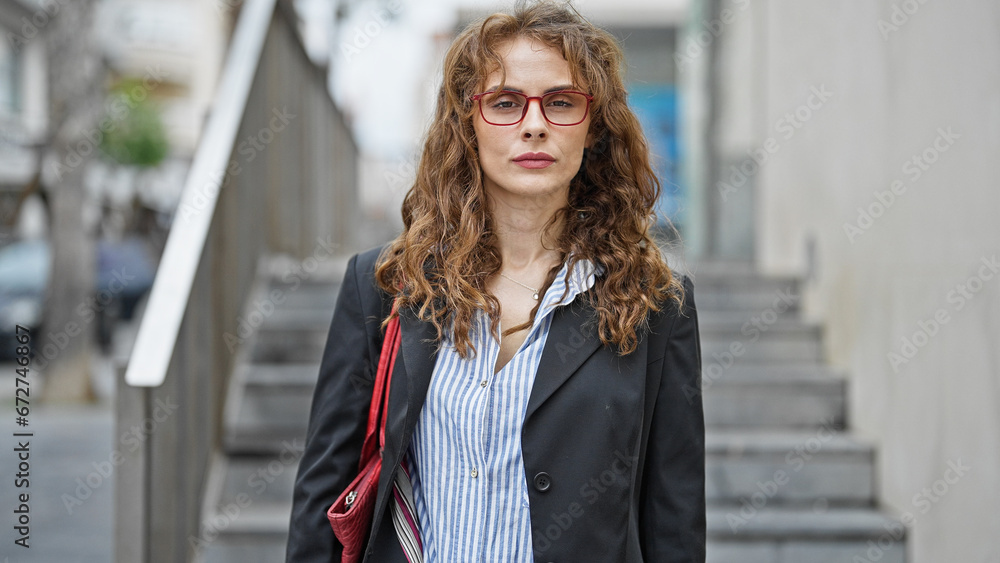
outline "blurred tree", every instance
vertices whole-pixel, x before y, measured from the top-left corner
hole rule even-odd
[[[131,109],[115,121],[115,127],[102,136],[100,148],[107,156],[120,165],[148,168],[156,166],[166,157],[169,147],[163,123],[157,108],[146,95],[146,88],[138,78],[124,78],[112,87],[110,94],[111,100],[107,107],[127,107]],[[116,119],[115,115],[109,110],[105,119]]]
[[[43,334],[36,339],[36,349],[45,365],[46,382],[44,396],[47,400],[90,401],[94,397],[90,384],[95,274],[95,244],[91,233],[86,232],[83,214],[84,202],[84,171],[97,150],[103,133],[98,123],[103,111],[103,87],[106,71],[94,33],[94,10],[97,0],[75,0],[63,4],[48,25],[44,36],[47,52],[51,141],[46,149],[45,187],[49,195],[51,217],[52,273]]]
[[[121,236],[127,233],[135,233],[147,236],[159,231],[155,219],[155,211],[142,196],[142,182],[149,182],[149,173],[166,158],[170,148],[164,124],[158,106],[152,99],[150,89],[140,77],[126,77],[118,80],[110,90],[104,120],[116,124],[102,136],[100,147],[105,157],[116,165],[127,180],[132,192],[131,202],[128,208],[113,210],[122,216],[117,229],[109,229],[108,224],[116,222],[103,219],[104,235]]]

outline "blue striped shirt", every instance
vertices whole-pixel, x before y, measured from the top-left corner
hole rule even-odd
[[[593,286],[597,272],[592,261],[580,259],[567,280],[567,260],[544,295],[532,325],[518,351],[498,373],[492,373],[501,345],[489,332],[490,317],[483,311],[477,311],[470,334],[477,353],[463,361],[447,337],[440,347],[425,402],[420,414],[408,453],[415,504],[426,563],[464,562],[529,562],[533,560],[527,483],[521,453],[521,427],[535,376],[556,307],[571,303],[575,297]]]

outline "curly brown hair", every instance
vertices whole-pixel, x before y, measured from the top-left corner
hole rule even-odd
[[[499,12],[469,26],[457,36],[446,56],[435,116],[427,134],[415,181],[402,202],[403,232],[385,248],[377,263],[376,280],[381,289],[399,298],[399,304],[435,326],[439,343],[447,329],[460,356],[474,354],[469,333],[476,309],[485,310],[491,317],[494,338],[498,330],[500,303],[486,288],[487,281],[501,271],[502,261],[487,200],[473,125],[474,104],[470,98],[483,88],[488,75],[497,69],[505,79],[498,47],[517,37],[533,39],[559,50],[570,64],[574,83],[588,85],[593,96],[591,126],[594,144],[585,152],[581,168],[571,182],[567,204],[547,223],[564,227],[554,238],[563,261],[587,258],[604,269],[591,290],[584,294],[597,313],[597,330],[602,342],[627,355],[637,348],[638,330],[646,324],[649,311],[660,311],[667,298],[681,305],[684,287],[666,263],[651,233],[660,185],[650,165],[648,146],[637,119],[628,106],[621,74],[623,53],[612,35],[590,23],[568,5],[543,1],[517,7],[509,14]],[[550,286],[562,264],[550,269],[544,288]],[[531,322],[505,330],[504,335],[530,326]]]

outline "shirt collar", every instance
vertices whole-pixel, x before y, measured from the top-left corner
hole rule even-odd
[[[603,274],[603,268],[586,258],[581,258],[576,261],[571,272],[569,272],[569,264],[572,260],[572,256],[568,256],[566,260],[542,298],[542,302],[537,317],[541,317],[552,308],[571,303],[578,295],[587,291],[596,283],[596,276]]]
[[[605,269],[601,264],[597,264],[586,258],[580,258],[574,265],[573,270],[567,279],[567,274],[572,255],[569,255],[549,287],[541,298],[541,304],[533,320],[531,331],[533,332],[543,319],[557,307],[570,304],[578,295],[591,289],[596,282],[596,278],[604,274]],[[483,309],[476,309],[475,316],[486,334],[489,321]],[[444,333],[444,341],[448,346],[453,345],[452,335],[453,324]],[[565,296],[563,294],[568,286]],[[477,348],[482,343],[477,343]]]

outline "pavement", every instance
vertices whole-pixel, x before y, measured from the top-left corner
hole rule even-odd
[[[4,394],[0,415],[0,563],[96,563],[113,561],[113,544],[114,466],[110,462],[113,440],[113,411],[109,400],[93,405],[31,405],[27,427],[17,425],[13,399]],[[28,520],[27,549],[14,542],[22,537],[15,527],[26,509]],[[0,372],[0,381],[12,381],[13,372],[6,370]],[[27,456],[27,472],[21,465],[20,456]],[[13,436],[17,432],[32,432],[32,437]],[[27,503],[20,503],[20,494],[27,494]]]
[[[15,363],[0,363],[0,563],[112,563],[114,555],[114,490],[115,466],[112,451],[116,444],[114,436],[115,358],[125,358],[132,347],[138,322],[120,322],[115,328],[112,349],[105,354],[95,346],[91,358],[91,388],[98,399],[95,404],[39,404],[44,378],[31,381],[28,426],[22,428],[16,421],[18,415],[15,411]],[[28,493],[28,549],[14,543],[22,536],[16,530],[21,493]],[[15,451],[26,439],[29,443],[27,488],[17,488],[21,452]],[[31,431],[34,436],[20,437],[12,434]]]

